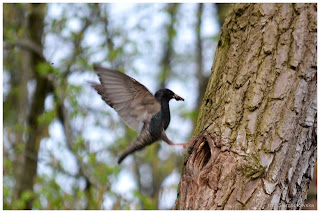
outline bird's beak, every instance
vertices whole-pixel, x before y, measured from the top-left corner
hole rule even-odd
[[[173,98],[174,98],[178,101],[183,101],[185,100],[181,97],[175,94],[174,94]]]

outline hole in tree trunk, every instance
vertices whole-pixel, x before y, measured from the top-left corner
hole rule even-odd
[[[207,164],[209,161],[211,157],[211,154],[209,145],[207,141],[203,141],[204,145],[201,148],[200,152],[197,157],[196,162],[198,161],[198,166],[199,170],[203,169]]]
[[[217,157],[219,153],[219,149],[216,148],[215,143],[216,137],[212,138],[212,136],[205,132],[203,132],[199,134],[199,135],[195,140],[189,151],[190,156],[186,159],[185,163],[186,167],[185,168],[186,174],[190,175],[191,176],[196,176],[201,172],[208,169],[209,164],[213,163]]]

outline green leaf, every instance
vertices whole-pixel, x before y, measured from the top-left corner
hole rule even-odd
[[[56,69],[49,64],[50,63],[44,62],[42,62],[37,64],[36,69],[37,73],[41,76],[47,76],[49,74],[59,75],[60,73],[61,72],[57,69]]]
[[[38,117],[38,123],[42,125],[47,125],[51,123],[56,117],[57,115],[56,116],[56,112],[55,110],[52,110],[44,112],[41,116]]]

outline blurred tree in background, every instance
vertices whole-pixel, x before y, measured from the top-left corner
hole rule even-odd
[[[218,37],[220,25],[223,21],[223,12],[215,4],[3,4],[4,39],[3,104],[4,113],[3,146],[3,209],[170,209],[174,205],[183,159],[183,149],[171,147],[163,143],[156,143],[126,159],[120,167],[116,163],[117,157],[136,136],[135,132],[124,125],[114,111],[104,103],[87,82],[91,80],[97,81],[97,77],[92,70],[92,64],[97,63],[123,71],[145,85],[153,92],[162,87],[169,88],[186,99],[185,103],[171,103],[172,120],[167,133],[174,142],[184,142],[190,137],[207,82]]]

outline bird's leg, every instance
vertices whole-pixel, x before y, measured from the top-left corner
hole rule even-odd
[[[167,143],[167,144],[172,145],[182,145],[185,149],[188,146],[195,140],[196,136],[191,137],[191,139],[184,143],[175,143],[170,140],[167,136],[164,130],[162,132],[161,139]]]

